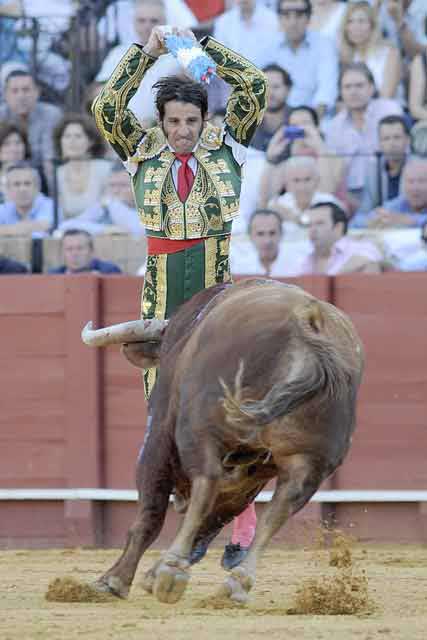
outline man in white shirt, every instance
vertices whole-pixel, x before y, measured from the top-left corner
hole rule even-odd
[[[181,72],[181,68],[171,54],[162,56],[153,68],[148,71],[131,103],[132,110],[143,123],[151,126],[151,121],[155,119],[156,113],[152,88],[156,81],[162,77],[173,75]],[[142,45],[146,44],[153,28],[166,23],[167,19],[165,3],[161,0],[136,0],[134,8],[132,23],[135,31],[134,41]],[[108,80],[131,43],[115,46],[109,53],[96,77],[96,82],[104,82]]]
[[[215,20],[213,36],[218,40],[244,56],[260,68],[271,62],[271,37],[278,37],[280,33],[278,17],[275,12],[260,4],[255,0],[235,0],[235,6],[220,16]]]
[[[106,20],[101,20],[99,24],[101,30],[103,34],[106,25],[108,41],[113,41],[116,37],[115,29],[117,13],[117,30],[120,43],[129,46],[136,38],[136,30],[132,18],[134,8],[138,4],[138,0],[119,0],[113,4],[110,4],[106,12]],[[161,24],[172,24],[177,27],[182,28],[194,28],[197,24],[197,19],[187,5],[184,0],[156,0],[155,4],[164,5],[164,9],[166,13],[166,20]]]
[[[284,162],[283,167],[286,192],[275,199],[270,200],[268,206],[278,211],[284,222],[284,227],[287,238],[291,240],[302,240],[306,238],[307,213],[310,207],[318,202],[329,201],[335,202],[339,207],[344,205],[332,194],[319,191],[320,174],[317,160],[310,156],[293,156]]]
[[[261,275],[275,277],[281,277],[293,275],[293,271],[285,254],[282,243],[283,231],[282,220],[278,212],[272,209],[258,209],[253,212],[249,220],[248,231],[250,242],[243,247],[241,243],[231,243],[231,268],[232,274],[251,275]]]

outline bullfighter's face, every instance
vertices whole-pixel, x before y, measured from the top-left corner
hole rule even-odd
[[[169,143],[176,153],[183,154],[187,154],[192,152],[201,134],[204,124],[204,120],[198,107],[190,103],[172,100],[165,104],[164,117],[162,121],[163,130]]]

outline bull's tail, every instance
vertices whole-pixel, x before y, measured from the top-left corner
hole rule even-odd
[[[353,371],[342,349],[338,350],[331,340],[326,337],[323,331],[325,321],[321,305],[316,300],[295,309],[289,321],[289,334],[293,336],[289,342],[286,356],[290,364],[284,377],[278,379],[264,397],[258,400],[250,400],[243,385],[244,371],[244,364],[241,360],[235,379],[233,392],[221,379],[224,395],[223,405],[225,412],[228,429],[233,432],[239,440],[254,443],[256,432],[260,435],[256,426],[261,427],[280,417],[290,414],[302,405],[315,397],[321,401],[333,397],[338,398],[347,393],[351,382]],[[250,428],[251,422],[254,428]]]

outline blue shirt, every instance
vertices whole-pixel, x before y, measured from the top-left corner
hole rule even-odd
[[[50,226],[53,226],[54,218],[54,204],[52,199],[40,193],[34,199],[32,208],[24,217],[20,216],[14,203],[10,201],[0,204],[0,224],[15,224],[24,221],[48,221]]]
[[[399,265],[399,269],[402,271],[427,271],[427,252],[425,248],[421,248],[416,252],[412,255],[405,258],[400,261]]]
[[[96,271],[102,273],[106,274],[117,273],[121,273],[121,270],[118,266],[111,262],[101,260],[97,258],[93,258],[89,264],[81,269],[71,273],[80,273]],[[50,269],[48,273],[53,274],[64,274],[68,272],[65,265],[61,266],[56,268]]]
[[[421,212],[416,213],[411,210],[411,205],[404,195],[401,195],[393,199],[386,201],[381,207],[393,213],[406,214],[412,222],[412,226],[417,227],[422,227],[427,221],[427,204]],[[362,228],[366,227],[368,222],[374,218],[376,214],[375,209],[369,213],[364,213],[360,212],[356,214],[350,222],[350,228]]]
[[[315,32],[307,31],[304,39],[295,51],[289,44],[282,33],[280,39],[270,46],[271,61],[281,66],[290,74],[293,84],[287,102],[289,106],[293,107],[301,105],[307,105],[315,108],[320,105],[325,105],[330,109],[334,108],[337,97],[338,83],[338,59],[335,46],[329,38]]]

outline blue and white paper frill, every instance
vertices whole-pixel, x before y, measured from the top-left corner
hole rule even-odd
[[[165,45],[173,56],[177,59],[180,64],[191,76],[197,82],[209,84],[210,80],[215,75],[216,69],[216,65],[210,56],[208,56],[195,40],[189,37],[179,36],[171,34],[165,37]]]

